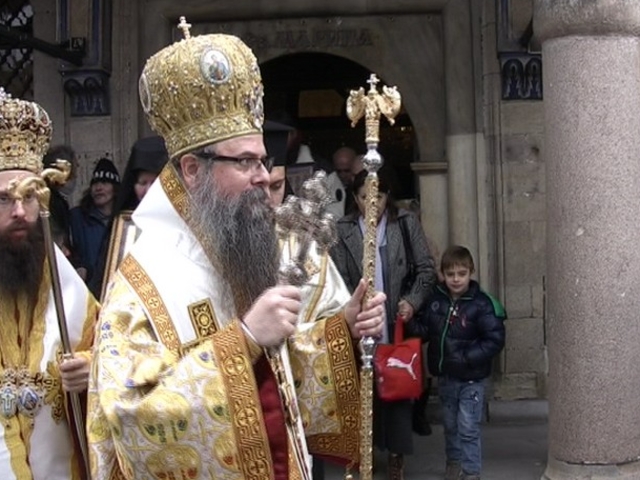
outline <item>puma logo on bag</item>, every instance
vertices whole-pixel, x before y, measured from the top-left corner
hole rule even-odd
[[[404,362],[400,359],[393,357],[388,357],[386,365],[388,367],[398,368],[406,370],[411,376],[414,380],[418,380],[414,372],[413,364],[417,357],[417,353],[414,353],[409,363]]]

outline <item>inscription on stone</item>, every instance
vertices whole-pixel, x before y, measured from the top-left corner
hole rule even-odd
[[[272,49],[295,50],[321,49],[334,48],[347,48],[368,47],[374,45],[373,35],[369,29],[314,29],[312,30],[289,30],[277,31],[272,34],[259,35],[250,32],[242,36],[243,38],[250,47],[257,50]]]

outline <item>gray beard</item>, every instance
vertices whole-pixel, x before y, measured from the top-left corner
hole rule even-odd
[[[236,197],[230,197],[220,194],[210,173],[206,172],[203,180],[198,183],[191,192],[191,217],[196,234],[204,239],[203,248],[219,269],[223,279],[227,281],[233,295],[236,309],[239,316],[244,315],[256,299],[267,289],[276,284],[279,259],[278,246],[273,211],[269,205],[267,193],[259,188],[254,188]]]

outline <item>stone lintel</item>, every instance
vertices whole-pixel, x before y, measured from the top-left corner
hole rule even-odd
[[[537,40],[541,42],[554,38],[568,36],[592,36],[615,35],[640,36],[640,2],[636,0],[534,0],[534,34]]]

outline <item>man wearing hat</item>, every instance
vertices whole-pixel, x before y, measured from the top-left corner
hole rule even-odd
[[[64,480],[80,478],[80,453],[74,449],[66,411],[65,391],[80,392],[86,390],[90,358],[89,351],[99,307],[62,253],[56,247],[55,252],[69,337],[76,357],[60,363],[61,343],[56,310],[53,299],[52,282],[39,215],[40,207],[37,195],[32,192],[22,193],[13,185],[41,173],[43,156],[48,148],[52,133],[52,125],[46,112],[38,104],[11,98],[0,88],[0,479]]]
[[[381,332],[384,294],[377,294],[362,307],[365,285],[363,281],[351,298],[341,282],[329,282],[318,297],[308,298],[303,289],[277,283],[280,253],[268,191],[270,166],[263,141],[262,83],[256,57],[237,37],[225,35],[190,36],[183,18],[184,38],[148,59],[139,83],[142,108],[155,131],[163,136],[171,159],[132,216],[142,233],[122,262],[108,290],[99,325],[89,393],[88,429],[93,479],[125,478],[274,479],[310,478],[310,451],[353,464],[358,458],[358,385],[355,340],[363,335],[377,335]]]

